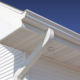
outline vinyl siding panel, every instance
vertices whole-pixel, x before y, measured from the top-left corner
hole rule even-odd
[[[28,74],[27,73],[24,80],[80,80],[80,73],[74,71],[70,69],[66,68],[62,65],[58,64],[51,59],[47,57],[43,57],[45,56],[42,57],[38,60],[36,64],[34,64],[34,65],[30,70]],[[27,58],[25,59],[25,53],[22,52],[17,50],[4,45],[1,45],[0,43],[0,80],[13,80],[15,72],[21,67],[24,65],[25,65],[25,61],[27,60]]]
[[[0,43],[0,80],[13,80],[14,74],[18,69],[19,68],[24,65],[25,61],[25,56],[24,58],[25,54],[22,52],[17,50],[4,45],[1,45]]]

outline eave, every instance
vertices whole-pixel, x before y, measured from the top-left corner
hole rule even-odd
[[[28,24],[32,26],[33,27],[39,31],[37,31],[40,35],[40,30],[41,32],[42,33],[48,29],[46,28],[50,28],[53,29],[55,34],[55,38],[54,39],[65,44],[77,49],[80,50],[80,34],[77,33],[73,31],[58,24],[52,21],[37,14],[29,10],[26,10],[25,12],[24,10],[25,16],[22,21],[23,21],[24,24]]]
[[[48,56],[50,59],[54,60],[59,63],[63,65],[64,63],[64,65],[69,67],[70,68],[80,72],[80,61],[79,63],[80,57],[79,58],[80,52],[80,34],[77,33],[72,31],[73,30],[70,30],[54,22],[39,15],[29,10],[21,11],[20,10],[20,14],[15,8],[15,10],[13,9],[9,6],[5,7],[6,5],[4,6],[0,5],[1,6],[0,8],[2,7],[2,14],[0,13],[1,16],[0,17],[4,18],[3,20],[3,32],[5,32],[5,27],[9,28],[13,28],[15,27],[15,30],[13,29],[12,30],[10,33],[6,34],[3,35],[5,35],[2,39],[0,36],[0,42],[1,44],[9,46],[22,51],[28,54],[32,52],[33,52],[33,51],[36,47],[36,46],[40,44],[40,43],[44,38],[46,36],[44,36],[46,32],[48,29],[49,28],[54,31],[54,37],[52,41],[47,45],[46,44],[45,48],[42,53],[43,53],[44,56]],[[10,21],[12,26],[6,24],[10,24]],[[2,16],[4,12],[5,12],[4,16]],[[52,47],[49,51],[48,48],[49,48]],[[7,17],[6,21],[5,18],[5,17]],[[12,14],[14,15],[10,15],[10,13]],[[3,33],[0,34],[1,36]],[[16,23],[21,23],[19,24]],[[0,26],[1,28],[1,23]],[[2,22],[2,19],[1,20]],[[5,19],[5,22],[4,21]],[[4,24],[5,23],[5,26]]]

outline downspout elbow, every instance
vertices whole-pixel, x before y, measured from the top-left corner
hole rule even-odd
[[[43,48],[48,42],[54,38],[54,31],[50,28],[48,28],[48,30],[46,32],[45,38],[44,39],[39,45],[31,54],[26,61],[25,67],[24,65],[21,69],[17,69],[19,70],[15,73],[14,80],[23,80],[25,75],[26,75],[26,74],[30,69],[33,65],[35,62],[36,64],[36,62],[40,57],[42,54],[41,52],[40,54],[41,49],[43,49]]]

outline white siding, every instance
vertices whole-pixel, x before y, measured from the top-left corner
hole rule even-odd
[[[61,66],[53,62],[51,61],[53,60],[49,60],[45,58],[46,59],[42,58],[32,67],[32,68],[29,73],[29,77],[30,79],[28,80],[80,80],[80,74],[76,72],[66,68],[63,66]]]
[[[25,77],[25,80],[80,80],[80,74],[76,72],[66,68],[65,67],[53,62],[52,59],[48,59],[47,57],[41,57],[39,61],[31,68],[28,74],[30,74]],[[25,64],[25,60],[24,53],[12,48],[2,45],[0,45],[0,80],[13,80],[14,74],[18,69],[19,68]]]
[[[17,69],[24,65],[24,61],[25,63],[24,59],[25,61],[24,53],[21,52],[15,49],[5,46],[0,44],[0,80],[13,80],[14,73],[18,70]]]

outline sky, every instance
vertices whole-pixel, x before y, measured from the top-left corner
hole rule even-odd
[[[37,13],[55,22],[64,26],[65,27],[66,27],[78,33],[80,33],[80,0],[0,0],[1,1],[8,4],[21,10],[29,9],[32,10],[32,11]]]

